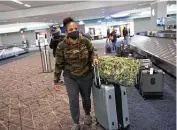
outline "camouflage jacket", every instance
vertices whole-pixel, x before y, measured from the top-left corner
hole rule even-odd
[[[88,39],[84,37],[80,34],[79,38],[77,40],[74,44],[71,44],[67,38],[66,36],[63,41],[58,44],[56,52],[56,57],[54,75],[54,83],[58,83],[60,77],[57,75],[60,75],[62,70],[64,70],[64,75],[67,74],[73,77],[79,78],[80,77],[85,76],[89,73],[91,64],[93,60],[95,54],[94,53],[94,49],[91,43]]]

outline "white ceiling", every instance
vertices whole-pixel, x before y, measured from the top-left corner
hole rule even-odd
[[[74,18],[76,20],[96,19],[97,18],[105,17],[109,16],[118,12],[129,10],[131,10],[135,8],[142,8],[149,7],[151,2],[149,1],[145,1],[147,2],[142,2],[144,3],[140,5],[137,3],[131,4],[127,4],[122,6],[118,6],[104,7],[100,8],[90,9],[79,11],[66,12],[53,14],[36,16],[32,17],[20,18],[16,19],[12,19],[8,20],[0,21],[0,24],[14,23],[21,22],[57,22],[62,23],[62,21],[65,17],[70,16]],[[30,4],[33,7],[44,6],[48,5],[50,8],[50,5],[55,4],[71,4],[71,2],[67,1],[51,1],[53,2],[45,1],[46,2],[42,1],[25,1],[24,3]],[[2,3],[6,3],[6,5],[10,5],[8,1]],[[104,17],[102,14],[103,10],[104,12]],[[71,1],[74,2],[79,2],[77,1]],[[0,5],[1,7],[1,3]],[[21,4],[20,6],[22,6]],[[24,8],[23,6],[22,8]]]
[[[52,22],[57,22],[62,23],[62,20],[66,17],[70,16],[74,18],[76,20],[97,19],[96,18],[106,17],[114,14],[120,12],[129,10],[145,8],[150,7],[150,3],[154,2],[152,1],[148,1],[140,2],[132,4],[128,4],[129,3],[127,0],[127,4],[123,5],[119,6],[115,6],[98,8],[90,9],[79,11],[76,10],[71,12],[66,12],[51,14],[34,16],[32,17],[28,17],[18,18],[0,21],[1,26],[3,24],[19,23],[32,22],[47,22],[45,23]],[[45,6],[49,7],[53,5],[61,5],[75,3],[80,2],[82,1],[22,1],[23,3],[31,5],[31,8],[34,8],[47,7]],[[0,12],[4,12],[17,10],[28,9],[28,8],[22,5],[20,5],[11,1],[0,1]],[[170,1],[170,3],[174,3],[176,1]],[[103,10],[104,12],[104,17],[102,14]]]
[[[80,1],[24,1],[24,3],[31,5],[32,8],[41,7],[49,6],[56,5],[61,5],[75,3],[82,2]]]
[[[27,4],[31,5],[31,8],[43,7],[55,5],[61,5],[74,3],[81,2],[79,1],[20,1],[24,3],[25,4]],[[28,9],[28,7],[26,7],[23,5],[18,4],[12,1],[0,1],[0,12],[13,11],[15,10]]]

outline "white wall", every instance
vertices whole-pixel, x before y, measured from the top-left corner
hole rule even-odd
[[[20,44],[21,44],[22,40],[22,34],[18,32],[14,33],[4,34],[1,35],[1,40],[3,45],[12,45],[13,43]]]
[[[107,28],[111,26],[118,25],[120,25],[129,24],[130,30],[130,35],[134,35],[134,23],[131,19],[130,21],[126,21],[116,22],[104,23],[100,24],[100,23],[91,24],[87,24],[85,28],[86,29],[86,33],[88,33],[90,27],[91,28],[95,28],[95,32],[97,36],[100,28],[100,31],[101,29],[102,35],[106,37],[107,35]]]
[[[89,32],[89,28],[95,28],[95,35],[99,35],[101,30],[101,34],[106,37],[107,35],[107,25],[106,24],[102,24],[96,23],[94,24],[87,24],[85,28],[85,32],[88,33]]]
[[[140,18],[132,20],[134,21],[134,31],[135,33],[144,31],[148,31],[151,30],[151,18]]]
[[[16,43],[18,45],[22,44],[23,36],[21,35],[24,35],[27,39],[29,43],[30,48],[31,47],[34,47],[36,44],[36,40],[35,31],[27,31],[29,32],[24,32],[23,34],[19,32],[6,34],[1,34],[0,37],[0,46],[1,44],[1,43],[5,45],[13,45],[11,44]],[[50,42],[50,31],[51,30],[47,29],[47,40],[49,44]]]
[[[35,31],[30,31],[28,32],[24,32],[24,34],[27,38],[29,43],[30,48],[32,46],[34,46],[36,45],[36,42]]]
[[[85,24],[81,25],[78,25],[78,30],[84,33],[85,33]]]
[[[4,45],[12,45],[14,43],[18,45],[22,44],[23,37],[21,36],[24,35],[27,37],[27,38],[30,46],[35,44],[35,35],[34,31],[29,31],[31,32],[24,32],[23,34],[19,32],[6,34],[1,34],[1,43]]]

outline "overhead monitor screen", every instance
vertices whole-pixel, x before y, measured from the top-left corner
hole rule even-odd
[[[157,26],[165,26],[165,18],[158,18],[157,21]]]
[[[65,33],[65,28],[64,27],[60,27],[61,31],[61,33]]]

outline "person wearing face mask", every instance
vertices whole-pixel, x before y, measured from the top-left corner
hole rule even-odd
[[[66,30],[66,36],[63,41],[59,43],[57,47],[56,54],[56,59],[54,75],[54,80],[55,88],[59,88],[61,86],[58,84],[59,78],[57,75],[63,70],[64,71],[63,75],[66,88],[69,100],[70,111],[71,113],[72,119],[74,123],[72,130],[78,130],[80,129],[79,122],[80,113],[79,104],[79,94],[80,92],[82,98],[83,108],[85,112],[84,124],[89,125],[91,124],[92,120],[90,113],[91,109],[91,101],[90,97],[91,93],[91,88],[93,79],[93,75],[92,64],[97,64],[98,60],[95,58],[94,49],[91,43],[87,38],[83,37],[81,33],[79,33],[77,24],[75,22],[72,18],[68,17],[63,20],[63,24]]]

